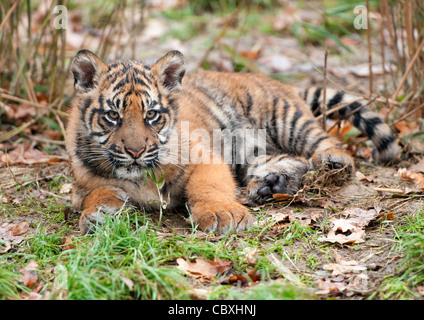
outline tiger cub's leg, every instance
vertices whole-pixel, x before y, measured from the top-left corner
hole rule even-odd
[[[92,232],[94,226],[103,223],[105,214],[112,215],[121,209],[127,198],[126,193],[121,189],[113,187],[108,187],[102,186],[91,191],[85,199],[83,205],[83,210],[79,222],[79,226],[82,233],[84,234]]]
[[[308,160],[304,157],[300,156],[291,156],[286,154],[274,155],[267,155],[259,158],[255,165],[251,165],[247,172],[250,181],[247,186],[248,194],[248,204],[252,206],[262,204],[276,193],[287,193],[293,195],[302,187],[302,178],[308,170],[313,170],[331,172],[331,174],[342,180],[348,179],[354,170],[354,163],[352,158],[340,148],[329,138],[322,141],[316,151]]]
[[[199,164],[194,167],[186,187],[186,192],[190,209],[192,221],[202,230],[208,232],[213,231],[224,233],[231,230],[237,232],[245,230],[255,221],[255,217],[250,213],[246,207],[239,203],[236,199],[236,184],[231,173],[230,168],[227,164]]]
[[[250,166],[247,172],[248,180],[250,176],[250,180],[247,185],[248,199],[248,204],[252,206],[262,204],[274,194],[281,193],[295,194],[301,187],[303,177],[308,170],[309,167],[308,162],[304,157],[295,157],[285,154],[281,154],[277,155],[265,155],[260,158],[258,158],[256,163]]]

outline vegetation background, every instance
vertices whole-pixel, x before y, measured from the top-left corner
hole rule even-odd
[[[424,108],[424,3],[418,0],[372,1],[198,0],[105,1],[0,0],[0,299],[11,299],[422,299],[424,295],[424,241],[423,198]],[[163,219],[130,208],[124,209],[117,218],[109,221],[95,235],[83,236],[78,233],[77,215],[70,206],[70,174],[63,142],[68,106],[73,94],[73,80],[68,70],[72,58],[80,48],[90,49],[104,59],[152,59],[176,48],[187,57],[189,71],[204,69],[235,72],[262,72],[289,84],[305,87],[324,83],[367,99],[396,133],[402,151],[398,164],[385,168],[374,166],[371,161],[371,147],[355,128],[346,123],[327,123],[330,133],[336,135],[357,159],[359,175],[345,188],[328,190],[312,186],[296,199],[284,199],[252,210],[258,215],[259,222],[252,230],[238,235],[208,235],[192,229],[183,212],[164,213]],[[367,233],[352,241],[327,240],[336,218],[351,219],[346,209],[375,210],[360,231]],[[369,27],[361,30],[353,26],[360,13],[354,10],[359,4],[369,9],[365,19]],[[342,238],[357,234],[355,230],[336,231]]]

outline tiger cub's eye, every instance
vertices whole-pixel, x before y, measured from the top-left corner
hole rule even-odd
[[[119,113],[115,111],[111,110],[112,111],[108,111],[107,114],[111,119],[115,120],[119,118]]]
[[[148,112],[147,110],[146,116],[148,119],[152,119],[156,116],[157,112],[158,111],[153,110],[149,110]]]

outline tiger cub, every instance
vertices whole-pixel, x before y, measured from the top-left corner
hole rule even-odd
[[[318,111],[322,98],[320,88],[301,92],[261,74],[239,73],[198,72],[184,76],[186,69],[185,59],[179,51],[171,51],[153,63],[122,60],[105,63],[89,50],[81,50],[76,55],[71,66],[76,94],[72,101],[66,136],[66,145],[70,158],[74,178],[72,200],[74,208],[82,211],[79,225],[83,234],[92,231],[94,224],[103,222],[105,215],[112,215],[125,204],[132,204],[147,210],[157,210],[166,202],[169,209],[187,205],[192,222],[202,230],[222,233],[244,231],[255,221],[255,217],[236,198],[237,184],[247,186],[249,203],[253,205],[262,204],[275,193],[295,193],[301,188],[302,178],[308,170],[319,168],[350,174],[354,171],[354,163],[351,157],[322,129],[305,100],[311,103],[312,110]],[[356,101],[331,115],[347,117],[370,137],[376,146],[374,157],[381,162],[389,162],[396,158],[398,148],[391,132],[378,116]],[[349,100],[342,92],[328,97],[328,109]],[[249,137],[245,132],[254,132]],[[157,180],[149,179],[153,175]]]

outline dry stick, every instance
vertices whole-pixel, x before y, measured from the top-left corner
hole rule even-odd
[[[333,84],[335,86],[341,91],[345,93],[361,97],[361,99],[365,100],[369,100],[369,97],[366,97],[356,92],[348,90],[345,88],[341,86],[331,79],[332,78],[327,77],[327,80]],[[395,100],[389,99],[389,100],[377,97],[377,99],[375,99],[375,101],[383,103],[387,103],[388,100],[391,104],[393,104],[399,106],[403,105],[402,104],[402,103]],[[319,74],[323,75],[323,72],[317,68],[315,65],[314,68]],[[326,114],[330,114],[331,110],[334,110],[332,109]]]
[[[422,105],[419,105],[395,121],[394,120],[393,125],[396,124],[401,121],[405,119],[409,116],[413,114],[415,112],[419,110],[419,109],[424,107],[424,104],[420,104]]]
[[[381,5],[380,8],[380,12],[381,18],[379,22],[380,32],[380,48],[382,61],[383,79],[384,92],[386,95],[387,87],[387,79],[385,70],[385,55],[384,48],[385,50],[384,37],[384,28],[383,9],[383,5]]]
[[[52,111],[55,112],[57,112],[60,116],[67,117],[68,115],[67,113],[62,111],[56,110],[53,109],[51,105],[50,106],[42,105],[38,103],[32,102],[32,101],[17,97],[4,93],[1,92],[2,91],[0,87],[0,97],[0,98],[16,102],[20,103],[24,103],[35,107],[38,108],[47,108]]]
[[[344,117],[347,119],[354,114],[362,109],[366,107],[372,103],[376,100],[378,96],[375,97],[367,102],[366,104],[363,104],[359,107],[352,111]],[[326,132],[330,132],[336,125],[339,125],[342,119],[340,119]]]
[[[367,27],[366,31],[367,39],[368,53],[369,73],[369,95],[371,98],[371,96],[373,92],[373,82],[372,63],[372,54],[371,50],[370,31],[369,12],[369,0],[366,0],[367,16],[366,14],[367,22]],[[384,65],[383,67],[383,73],[384,71]]]
[[[6,24],[10,17],[17,7],[20,1],[21,0],[16,0],[12,7],[9,10],[0,25],[0,31],[1,31],[5,24]]]
[[[324,132],[326,129],[327,109],[326,100],[326,88],[327,80],[326,82],[327,76],[327,64],[328,52],[327,48],[326,48],[324,56],[324,72],[323,95],[323,101],[321,107],[322,121],[322,125]]]
[[[415,62],[419,56],[424,46],[424,39],[423,39],[416,51],[407,68],[396,90],[392,96],[392,98],[394,101],[397,97],[403,85],[404,84],[409,73],[412,69],[413,66]]]
[[[327,116],[331,115],[331,114],[336,112],[355,102],[357,102],[365,99],[361,97],[356,99],[355,99],[351,101],[338,105],[338,106],[331,109],[327,111]],[[324,116],[322,114],[318,116],[317,115],[316,119],[319,120]]]
[[[409,57],[413,57],[412,56],[414,52],[414,38],[412,20],[412,5],[413,1],[405,1],[405,25],[407,40]],[[417,90],[417,80],[413,71],[412,73],[412,87],[414,94]]]

